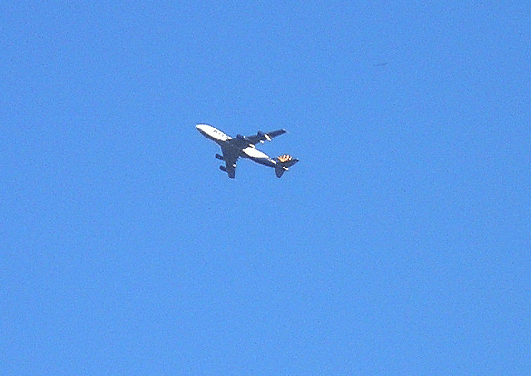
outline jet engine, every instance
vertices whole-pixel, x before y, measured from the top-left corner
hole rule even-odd
[[[271,139],[267,134],[262,131],[258,131],[257,134],[260,137],[262,137],[269,141],[271,141]],[[260,142],[263,143],[263,141]]]

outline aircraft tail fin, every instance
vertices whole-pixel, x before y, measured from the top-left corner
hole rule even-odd
[[[294,158],[290,155],[285,154],[275,158],[275,172],[277,177],[280,178],[284,173],[286,171],[292,166],[299,161],[298,159]]]

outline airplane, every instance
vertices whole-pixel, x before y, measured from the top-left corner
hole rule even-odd
[[[272,158],[255,148],[256,143],[262,143],[266,140],[270,141],[273,138],[286,133],[286,130],[282,129],[266,133],[260,131],[255,135],[246,137],[240,134],[233,138],[216,128],[207,124],[197,124],[196,129],[204,136],[214,141],[221,147],[222,155],[216,153],[215,157],[225,162],[225,166],[220,166],[220,170],[226,172],[229,178],[235,179],[236,162],[239,157],[250,159],[258,163],[275,169],[276,176],[279,178],[292,166],[299,161],[299,160],[287,154],[282,155],[276,158]]]

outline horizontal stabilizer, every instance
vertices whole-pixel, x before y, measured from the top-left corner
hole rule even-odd
[[[287,172],[289,168],[299,161],[298,159],[292,157],[291,155],[286,154],[280,156],[275,159],[276,164],[275,165],[275,172],[277,177],[279,178],[283,175],[286,170]]]

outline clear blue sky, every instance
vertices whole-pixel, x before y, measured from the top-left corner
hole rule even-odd
[[[328,1],[226,1],[150,2],[6,1],[0,7],[0,375],[531,375],[531,100],[531,9],[525,1],[404,2]],[[285,128],[290,132],[260,147],[273,157],[288,152],[301,160],[280,180],[272,170],[245,160],[239,161],[235,181],[218,170],[217,146],[195,131],[198,122],[209,123],[232,135]]]

